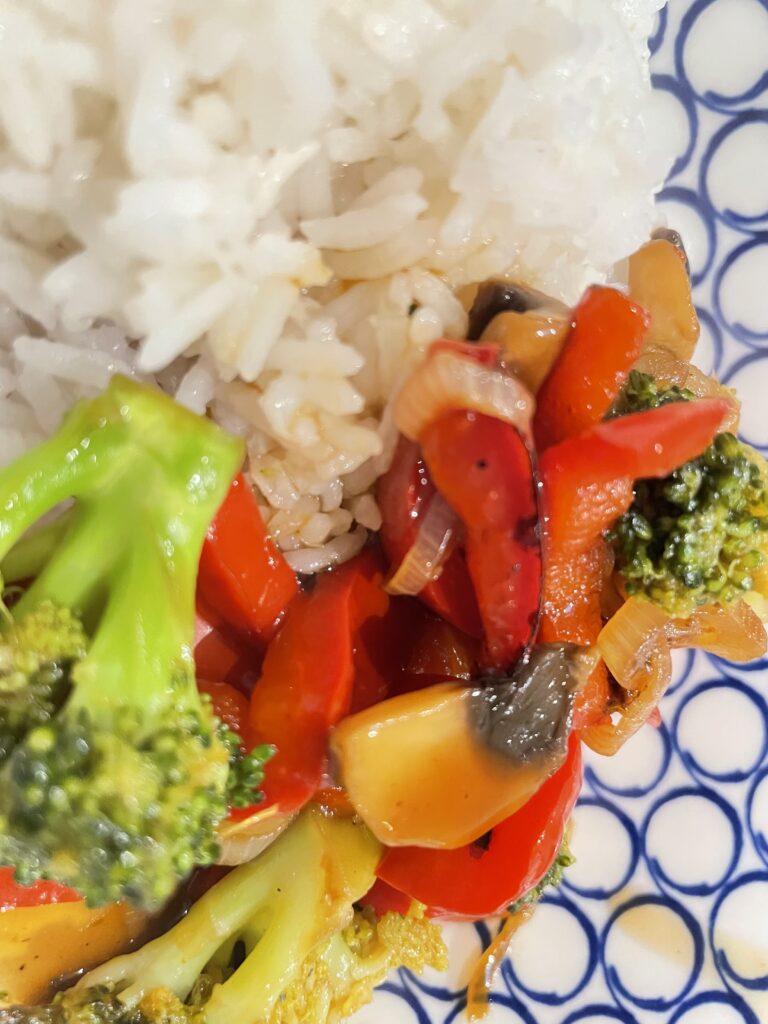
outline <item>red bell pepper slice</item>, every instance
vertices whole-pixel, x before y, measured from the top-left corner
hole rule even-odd
[[[194,654],[197,679],[212,679],[248,688],[255,680],[255,676],[261,664],[261,651],[246,642],[241,634],[237,634],[223,624],[219,627],[212,625],[211,620],[218,620],[218,616],[205,610],[198,598],[195,632]]]
[[[547,450],[540,459],[539,470],[542,491],[544,571],[544,590],[540,636],[542,642],[569,641],[587,645],[595,642],[602,625],[600,597],[610,565],[603,533],[631,505],[635,479],[664,476],[702,452],[715,436],[729,405],[719,398],[686,403],[677,403],[604,422]],[[601,713],[607,694],[607,676],[600,665],[577,702],[575,723],[578,727]]]
[[[453,850],[437,850],[415,847],[390,848],[386,850],[377,868],[377,877],[399,892],[430,907],[430,916],[476,919],[502,912],[542,880],[554,860],[562,841],[565,825],[578,797],[582,778],[580,741],[572,735],[566,761],[518,811],[492,830],[484,840]],[[383,907],[387,892],[368,894]]]
[[[357,633],[354,661],[354,685],[350,713],[354,714],[393,696],[421,689],[436,683],[454,680],[470,681],[476,673],[479,663],[479,642],[438,617],[414,597],[390,597],[389,609],[383,617],[369,619]]]
[[[379,919],[387,912],[394,912],[403,915],[407,914],[413,901],[411,897],[401,892],[380,879],[376,879],[372,887],[360,902],[362,906],[370,907]]]
[[[35,882],[28,886],[22,886],[14,881],[14,869],[10,867],[0,867],[0,911],[16,908],[29,908],[49,904],[80,901],[82,897],[72,889],[55,881],[41,880]]]
[[[393,568],[399,565],[416,540],[420,519],[424,515],[435,492],[435,488],[424,463],[417,444],[401,437],[390,469],[378,482],[377,496],[382,515],[380,538],[390,564]],[[446,560],[440,577],[420,591],[419,598],[444,619],[470,635],[479,637],[483,629],[463,552],[457,549]]]
[[[505,668],[514,663],[531,643],[537,627],[541,592],[542,561],[538,532],[538,509],[531,457],[525,441],[513,425],[483,414],[463,410],[451,412],[426,427],[420,439],[427,466],[436,486],[463,522],[466,533],[465,545],[467,562],[483,624],[487,659],[492,668]]]
[[[632,366],[640,355],[649,323],[647,313],[614,288],[594,287],[589,289],[574,312],[573,326],[565,342],[563,349],[537,395],[537,409],[534,419],[534,434],[538,450],[542,451],[550,446],[579,433],[601,420],[617,396]]]
[[[201,555],[198,579],[198,595],[209,613],[262,645],[271,639],[288,604],[297,593],[298,584],[294,573],[268,535],[255,498],[245,478],[240,474],[234,480],[226,498],[209,529]]]
[[[383,572],[377,553],[370,548],[355,559],[318,579],[312,592],[300,594],[289,607],[280,630],[268,648],[261,674],[252,694],[250,710],[253,743],[273,743],[278,751],[267,764],[263,791],[266,797],[259,810],[275,803],[285,813],[299,808],[313,796],[322,778],[330,729],[350,710],[354,676],[354,648],[357,631],[371,617],[384,615],[389,601],[382,586]]]

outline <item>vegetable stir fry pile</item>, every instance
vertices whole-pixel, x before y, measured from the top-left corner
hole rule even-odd
[[[318,1021],[351,1014],[369,999],[374,986],[401,963],[419,971],[426,965],[445,968],[445,951],[437,928],[417,909],[407,917],[388,912],[378,919],[370,912],[352,908],[371,886],[380,849],[365,828],[349,819],[331,818],[310,809],[260,858],[235,870],[206,893],[175,928],[135,952],[117,958],[88,974],[74,989],[57,996],[52,1005],[41,1010],[9,1011],[7,1021],[73,1024],[154,1024],[204,1021],[208,1024],[229,1024],[233,1021]]]
[[[47,1006],[0,1011],[0,1019],[14,1022],[305,1021],[321,1023],[353,1012],[394,965],[443,967],[445,954],[434,919],[512,915],[470,990],[470,1012],[481,1015],[490,974],[504,944],[570,862],[565,829],[580,789],[582,744],[610,754],[657,713],[670,678],[672,648],[697,646],[738,661],[766,652],[768,477],[762,457],[738,441],[736,397],[690,364],[698,331],[683,254],[673,240],[655,239],[630,260],[629,292],[592,287],[574,310],[506,282],[481,287],[470,312],[470,341],[435,342],[396,396],[393,413],[401,435],[391,468],[379,483],[381,534],[350,562],[301,586],[267,535],[245,478],[238,443],[151,391],[117,378],[102,397],[76,408],[53,439],[0,474],[0,552],[6,592],[0,651],[0,859],[8,871],[6,905],[67,899],[100,905],[120,898],[154,909],[194,870],[219,859],[218,875],[195,874],[191,887],[206,890],[179,923],[138,950],[97,968]]]

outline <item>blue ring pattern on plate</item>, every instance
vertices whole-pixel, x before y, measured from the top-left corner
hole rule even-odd
[[[689,1024],[717,1020],[728,1024],[768,1022],[768,975],[746,974],[744,957],[724,949],[719,923],[747,893],[766,929],[768,916],[768,658],[746,667],[700,653],[678,652],[674,682],[661,708],[665,724],[655,732],[646,726],[640,773],[602,759],[587,755],[584,790],[578,812],[602,814],[615,835],[625,836],[623,860],[613,865],[611,878],[586,879],[574,868],[559,892],[545,897],[541,906],[569,915],[568,935],[582,934],[578,976],[558,976],[557,932],[547,933],[536,949],[554,947],[546,986],[524,974],[531,962],[508,958],[496,978],[488,1024],[651,1024]],[[722,147],[751,126],[765,124],[768,138],[768,58],[754,81],[730,96],[696,79],[700,68],[689,67],[691,37],[713,16],[731,16],[735,0],[673,0],[660,14],[650,43],[654,84],[672,95],[686,112],[689,130],[660,200],[674,228],[676,210],[701,222],[701,247],[693,275],[696,302],[711,351],[702,357],[724,382],[751,383],[756,399],[768,388],[768,282],[763,290],[763,304],[746,324],[732,315],[731,306],[738,308],[740,261],[768,246],[768,209],[744,212],[736,201],[721,202],[711,176]],[[462,1020],[466,991],[448,986],[439,977],[415,978],[403,969],[382,988],[394,998],[393,1019],[438,1024]],[[692,849],[688,865],[663,826],[671,808],[688,817],[694,837],[708,828],[709,850]],[[659,931],[651,934],[637,963],[624,944],[623,922],[644,915],[659,915]],[[744,416],[744,440],[768,452],[768,419],[758,413]],[[754,19],[764,15],[768,39],[768,0],[739,0],[742,20],[745,12]],[[495,925],[481,922],[473,926],[477,949],[489,945]],[[725,751],[716,741],[719,729],[741,730],[739,743]],[[680,947],[667,955],[663,930],[675,932]],[[697,728],[685,728],[692,713]],[[736,280],[737,299],[728,304]]]

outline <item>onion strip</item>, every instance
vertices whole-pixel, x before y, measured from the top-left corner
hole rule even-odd
[[[467,1020],[472,1024],[486,1017],[490,1007],[490,995],[495,977],[508,951],[512,939],[520,927],[530,919],[535,908],[534,902],[524,905],[514,913],[507,916],[499,932],[481,956],[474,968],[467,987],[467,1001],[466,1010]]]
[[[503,420],[515,426],[526,439],[530,439],[530,425],[535,407],[535,399],[528,389],[516,378],[500,370],[489,367],[472,358],[450,350],[439,349],[430,353],[422,364],[408,377],[395,400],[394,409],[395,421],[400,431],[409,439],[417,441],[427,426],[446,413],[456,410],[470,410]]]
[[[281,812],[273,805],[264,810],[255,812],[252,816],[238,822],[226,821],[220,824],[218,838],[219,853],[217,863],[224,866],[236,866],[253,860],[269,846],[285,829],[296,815]]]
[[[610,720],[590,727],[584,733],[584,741],[599,754],[612,755],[646,722],[669,686],[672,674],[671,649],[683,647],[699,648],[732,661],[748,662],[764,654],[768,646],[768,639],[761,619],[744,600],[726,604],[711,604],[703,606],[687,619],[675,619],[650,602],[633,597],[626,602],[604,627],[596,643],[607,667],[627,696],[626,702],[612,713]]]
[[[459,519],[440,493],[435,493],[421,521],[416,538],[397,569],[384,587],[391,595],[417,595],[430,583],[439,578],[446,560],[453,549],[459,525]]]

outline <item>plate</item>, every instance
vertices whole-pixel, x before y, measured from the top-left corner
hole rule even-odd
[[[573,850],[577,858],[560,892],[545,897],[533,919],[516,936],[495,984],[488,1024],[646,1024],[767,1024],[768,1008],[768,658],[745,668],[706,655],[689,653],[677,661],[674,683],[662,705],[662,727],[645,727],[615,759],[587,756],[584,791],[575,815]],[[703,334],[696,362],[737,389],[744,402],[742,429],[746,441],[768,453],[768,50],[768,0],[673,0],[659,16],[651,43],[656,112],[674,139],[675,162],[659,201],[670,225],[682,232],[688,249]],[[356,1024],[443,1024],[462,1019],[467,969],[493,935],[494,923],[446,928],[451,957],[450,973],[416,978],[401,970],[380,989],[372,1005],[355,1017]]]

